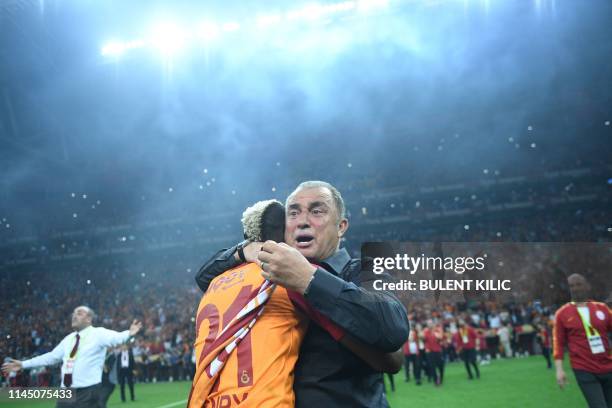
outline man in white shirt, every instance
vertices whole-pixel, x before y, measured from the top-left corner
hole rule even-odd
[[[6,374],[23,369],[52,365],[62,362],[61,373],[62,387],[75,389],[76,401],[70,403],[58,401],[57,407],[88,408],[97,406],[98,392],[102,378],[102,372],[107,348],[115,346],[125,342],[142,328],[142,323],[134,319],[129,330],[118,332],[100,327],[93,327],[92,322],[95,316],[94,312],[88,306],[78,306],[72,314],[72,327],[75,331],[66,336],[51,352],[24,361],[12,360],[2,365],[2,371]]]

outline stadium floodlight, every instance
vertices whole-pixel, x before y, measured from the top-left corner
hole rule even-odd
[[[167,56],[173,56],[183,49],[188,39],[187,33],[177,25],[173,23],[162,23],[153,27],[150,40],[151,45],[159,50],[162,55]]]
[[[312,4],[308,4],[301,8],[288,11],[286,15],[288,20],[313,20],[319,18],[323,13],[323,7],[318,4],[314,3]]]
[[[219,36],[219,30],[220,32],[219,26],[215,23],[207,21],[200,24],[197,30],[197,34],[199,38],[203,39],[204,41],[209,42],[215,39]]]
[[[236,31],[240,29],[240,24],[236,22],[227,22],[223,24],[222,25],[222,30],[226,32],[231,32]]]
[[[145,46],[145,42],[141,40],[133,40],[135,41],[123,42],[117,42],[119,41],[110,42],[103,46],[101,52],[102,55],[108,57],[118,57],[127,51],[132,49],[144,47]]]
[[[357,7],[357,3],[354,1],[345,1],[343,2],[326,4],[324,5],[313,3],[298,9],[288,11],[286,14],[288,20],[313,20],[352,10]],[[384,0],[376,0],[377,3]],[[375,1],[375,0],[370,0],[368,1]]]
[[[105,44],[100,53],[106,57],[118,57],[134,48],[149,47],[156,49],[166,58],[171,57],[181,51],[193,40],[198,40],[209,43],[215,40],[224,32],[232,32],[241,29],[241,23],[234,21],[230,21],[223,23],[214,22],[209,20],[202,23],[193,30],[182,29],[178,24],[168,22],[154,26],[149,35],[145,39],[128,42],[112,42]],[[315,3],[307,4],[301,7],[284,12],[275,12],[263,14],[255,17],[255,26],[261,28],[280,24],[286,21],[297,21],[310,22],[326,20],[335,15],[355,11],[369,11],[384,8],[389,5],[390,0],[347,0],[339,2],[323,4]]]
[[[344,2],[328,4],[324,6],[323,7],[324,10],[326,14],[349,11],[355,8],[357,5],[355,1],[344,1]]]
[[[388,6],[389,4],[389,0],[359,0],[357,4],[357,8],[361,11],[367,11],[384,8]]]
[[[281,22],[283,18],[282,15],[278,14],[271,14],[267,15],[261,15],[256,18],[256,25],[259,27],[267,27]]]

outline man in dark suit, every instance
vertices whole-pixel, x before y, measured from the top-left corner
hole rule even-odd
[[[135,400],[134,392],[133,371],[135,366],[134,357],[131,348],[127,344],[123,344],[117,356],[117,360],[116,364],[118,375],[119,385],[120,383],[121,400],[125,403],[125,384],[127,379],[127,381],[129,388],[131,400]]]
[[[109,350],[105,359],[102,376],[102,383],[99,394],[99,403],[98,408],[106,408],[108,400],[114,391],[117,381],[116,349],[109,349]]]

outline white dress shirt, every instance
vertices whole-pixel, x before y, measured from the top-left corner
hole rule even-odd
[[[128,330],[122,332],[118,332],[101,327],[96,327],[90,326],[78,332],[80,336],[79,344],[74,362],[72,388],[81,388],[90,386],[101,383],[103,367],[107,348],[121,344],[128,340],[130,336]],[[53,365],[63,361],[61,372],[62,387],[64,387],[63,380],[66,363],[73,348],[76,342],[76,336],[77,332],[75,331],[64,338],[52,351],[22,362],[23,369],[29,369],[35,367]]]

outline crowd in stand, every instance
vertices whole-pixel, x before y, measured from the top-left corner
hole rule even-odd
[[[71,330],[69,316],[74,307],[81,304],[90,305],[98,315],[96,324],[121,331],[128,327],[130,318],[135,317],[143,321],[146,326],[131,345],[135,363],[135,379],[142,382],[190,380],[195,364],[193,351],[194,333],[194,316],[200,297],[200,291],[186,277],[182,282],[163,280],[163,273],[149,273],[146,277],[102,268],[94,272],[90,271],[89,276],[98,276],[93,281],[83,282],[77,272],[53,275],[30,273],[20,278],[18,282],[1,282],[4,288],[11,287],[11,296],[3,296],[0,303],[4,318],[0,343],[0,355],[25,358],[47,352]],[[411,353],[408,344],[404,349],[407,359],[413,353],[425,357],[428,329],[434,334],[441,348],[443,363],[452,362],[460,358],[455,338],[463,321],[476,330],[478,337],[476,348],[482,365],[498,358],[508,358],[545,353],[550,346],[551,319],[555,311],[556,305],[543,306],[538,302],[521,304],[471,301],[465,302],[435,304],[429,301],[407,302],[412,331],[410,341],[417,343],[417,351]],[[52,367],[27,372],[2,381],[16,384],[53,385],[59,382],[59,367]],[[420,378],[417,372],[430,373],[426,358],[417,358],[412,361],[413,376]],[[415,364],[420,366],[415,372]]]
[[[83,260],[78,265],[62,270],[62,263],[34,266],[27,271],[0,274],[0,307],[3,323],[0,329],[0,357],[26,358],[50,351],[70,330],[70,314],[77,305],[88,305],[97,313],[97,319],[93,324],[116,330],[125,330],[133,318],[143,321],[145,326],[132,345],[136,366],[136,380],[144,382],[187,380],[194,369],[194,317],[201,294],[192,279],[198,263],[189,263],[183,259],[179,262],[170,259],[165,262],[138,262],[128,267]],[[457,347],[453,339],[462,321],[476,329],[478,334],[477,348],[484,363],[499,357],[507,358],[545,352],[550,336],[550,319],[556,307],[550,300],[544,307],[537,302],[527,303],[523,299],[506,303],[477,300],[451,301],[436,304],[429,299],[421,302],[402,296],[410,315],[413,341],[417,342],[417,349],[425,352],[424,337],[428,325],[442,349],[442,362],[457,360]],[[485,223],[481,227],[461,228],[451,231],[448,226],[411,231],[378,230],[371,238],[405,240],[423,239],[431,240],[433,235],[449,241],[492,241],[492,233],[500,241],[552,241],[561,236],[568,240],[595,240],[595,225],[604,225],[602,212],[593,211],[574,215],[589,222],[571,222],[562,214],[550,214],[539,218]],[[59,367],[27,372],[12,379],[1,378],[2,383],[55,384],[59,382]],[[351,242],[366,242],[370,237],[357,235],[351,237]]]
[[[169,275],[164,278],[160,271],[145,274],[103,267],[95,271],[91,270],[86,274],[92,279],[84,280],[82,272],[70,271],[54,274],[33,272],[19,277],[17,281],[2,276],[2,298],[0,304],[3,316],[0,343],[0,353],[2,357],[26,358],[50,351],[70,331],[70,314],[77,305],[89,305],[97,315],[94,325],[117,330],[126,330],[134,317],[144,322],[143,330],[131,345],[136,365],[136,376],[139,381],[162,381],[185,380],[189,378],[195,367],[193,356],[194,330],[193,318],[201,295],[199,290],[187,279],[179,283]],[[34,385],[59,384],[59,366],[48,369],[34,370],[12,379],[13,382]]]

